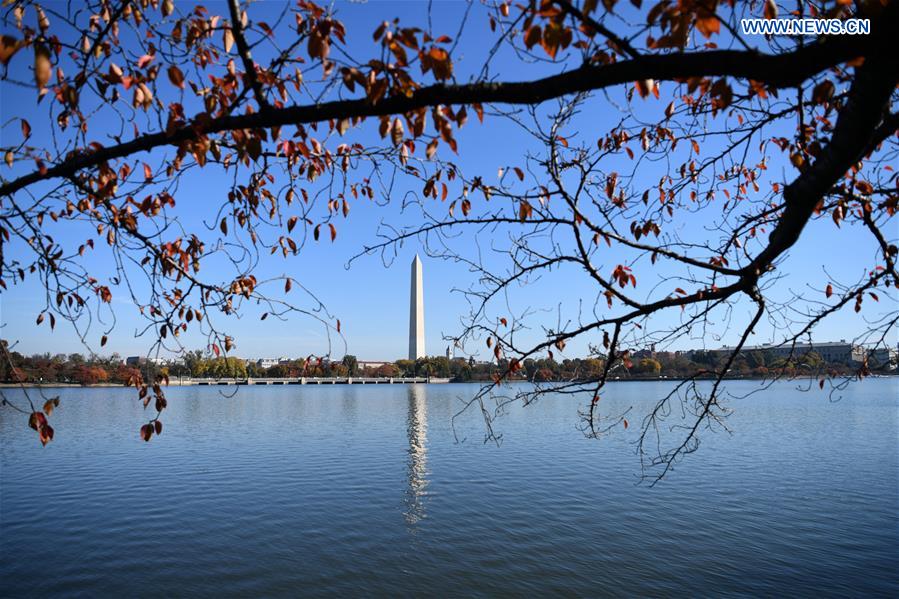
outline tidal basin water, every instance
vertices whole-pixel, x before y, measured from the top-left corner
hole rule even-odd
[[[631,425],[600,441],[588,440],[577,430],[579,404],[570,398],[552,397],[526,408],[514,407],[496,423],[504,438],[502,445],[483,444],[483,423],[474,411],[457,420],[457,431],[468,439],[457,444],[450,423],[459,401],[477,390],[471,385],[242,387],[232,398],[221,395],[222,387],[170,388],[164,433],[147,444],[137,438],[143,412],[130,389],[60,389],[62,403],[51,419],[57,438],[44,449],[20,413],[0,410],[0,596],[296,596],[300,595],[433,596],[511,595],[646,596],[766,595],[771,596],[897,596],[899,552],[899,378],[856,383],[835,403],[820,391],[799,392],[796,383],[780,383],[763,393],[731,401],[730,434],[704,432],[702,447],[655,488],[635,484],[640,465],[633,451],[640,417],[671,383],[619,383],[610,388],[602,404],[608,412],[632,406]],[[728,382],[731,393],[746,393],[757,382]]]

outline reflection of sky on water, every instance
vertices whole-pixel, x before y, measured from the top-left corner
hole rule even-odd
[[[427,459],[427,421],[426,386],[418,384],[408,385],[408,400],[407,433],[409,443],[407,469],[408,486],[405,491],[405,518],[408,525],[412,528],[425,516],[425,498],[427,491],[428,480]]]

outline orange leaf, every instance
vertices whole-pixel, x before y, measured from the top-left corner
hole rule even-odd
[[[714,15],[699,17],[696,20],[696,28],[705,38],[709,39],[712,35],[720,32],[720,21]]]

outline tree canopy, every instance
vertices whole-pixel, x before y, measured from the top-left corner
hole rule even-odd
[[[639,452],[648,476],[661,476],[684,455],[697,448],[700,429],[724,422],[721,382],[757,324],[765,317],[784,329],[783,343],[796,343],[844,306],[857,312],[884,297],[892,307],[861,320],[859,341],[883,345],[896,328],[896,239],[899,57],[892,36],[899,28],[899,3],[890,0],[797,2],[556,0],[459,4],[455,20],[388,15],[366,26],[342,22],[343,4],[283,3],[267,22],[238,0],[208,6],[170,0],[94,0],[46,4],[4,1],[0,91],[27,88],[48,122],[32,123],[4,107],[0,217],[2,290],[36,276],[47,289],[37,326],[72,325],[89,349],[103,346],[114,329],[113,298],[124,297],[145,317],[148,345],[183,351],[180,339],[188,329],[202,331],[214,356],[225,355],[235,346],[226,320],[257,304],[266,306],[260,318],[316,318],[331,337],[340,338],[341,323],[314,294],[315,284],[298,276],[256,278],[262,260],[291,259],[311,243],[335,240],[356,202],[390,202],[395,180],[412,181],[419,192],[402,200],[421,211],[413,225],[384,222],[358,252],[388,255],[407,240],[418,240],[432,256],[456,260],[476,274],[477,284],[466,290],[472,309],[452,341],[461,350],[485,346],[509,367],[470,399],[490,423],[507,401],[532,401],[545,392],[582,394],[584,431],[595,438],[627,422],[622,415],[601,414],[600,399],[611,368],[630,365],[630,349],[696,335],[715,317],[740,331],[730,359],[711,369],[711,386],[685,379],[645,417]],[[835,241],[851,226],[868,231],[867,246],[849,248],[866,274],[851,280],[822,280],[819,287],[784,300],[768,297],[769,282],[785,275],[778,267],[811,222],[827,219]],[[503,298],[531,280],[558,275],[587,278],[595,291],[577,314],[559,315],[557,327],[542,327],[538,341],[521,341],[532,313],[508,313]],[[503,393],[501,384],[528,359],[552,359],[574,339],[586,339],[606,366],[592,379]],[[507,122],[527,133],[534,146],[505,148],[499,173],[463,169],[458,162],[467,150],[458,130]],[[745,36],[740,19],[778,17],[870,19],[870,35]],[[207,227],[187,228],[178,221],[181,181],[213,174],[230,181],[227,196],[206,199]],[[144,440],[161,431],[165,381],[130,380],[156,412],[140,430]],[[54,434],[45,415],[33,405],[24,409],[44,443]],[[486,21],[492,36],[485,44],[466,44],[466,31]],[[687,415],[677,439],[659,431],[671,413]],[[108,255],[107,273],[87,268],[85,254]],[[678,325],[659,328],[652,317],[665,311],[678,314]],[[654,272],[665,272],[662,283],[638,286]],[[698,214],[715,226],[695,227]]]

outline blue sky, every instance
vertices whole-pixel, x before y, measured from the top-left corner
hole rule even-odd
[[[476,282],[464,265],[425,257],[422,247],[414,240],[400,249],[393,263],[385,267],[379,256],[364,257],[347,270],[346,263],[364,244],[374,242],[379,222],[412,223],[417,214],[400,210],[404,194],[417,192],[420,186],[401,179],[388,206],[367,205],[364,201],[353,202],[350,218],[340,223],[336,242],[309,243],[298,256],[285,260],[275,257],[263,262],[258,277],[288,274],[312,290],[341,321],[349,353],[368,360],[403,358],[407,351],[409,284],[409,265],[416,252],[423,254],[427,349],[430,354],[442,354],[447,344],[443,336],[457,333],[468,306],[464,297],[451,290]],[[830,220],[812,223],[781,268],[785,276],[771,292],[785,299],[789,290],[801,291],[811,284],[821,288],[826,278],[823,271],[856,279],[872,263],[873,247],[865,234],[847,225],[837,232]],[[326,346],[323,329],[312,320],[296,316],[286,323],[271,318],[261,323],[253,311],[244,318],[226,324],[237,340],[236,355],[247,357],[301,356],[321,353]],[[45,293],[35,278],[0,295],[2,336],[17,343],[22,353],[86,351],[75,334],[64,325],[51,334],[48,327],[34,327]],[[465,171],[479,170],[489,179],[501,167],[519,163],[524,148],[534,145],[517,127],[501,119],[488,119],[482,126],[473,118],[457,135],[461,153],[455,159]],[[561,305],[567,315],[577,310],[579,299],[592,303],[596,290],[585,276],[564,272],[517,290],[510,300],[513,312],[531,308],[539,311],[531,325],[556,323],[555,307]],[[426,24],[425,2],[374,2],[366,4],[340,4],[341,17],[360,42],[353,55],[374,55],[370,33],[382,19],[401,14],[404,24]],[[229,188],[227,178],[193,170],[184,177],[178,193],[177,219],[188,229],[212,221],[210,209],[218,206]],[[37,136],[47,135],[47,104],[35,109],[33,91],[1,83],[0,108],[2,145],[17,143],[21,137],[18,117],[28,118]],[[480,70],[485,52],[493,40],[485,16],[474,11],[453,62],[462,82]],[[114,301],[117,325],[105,350],[126,355],[145,354],[150,343],[148,337],[134,337],[143,322],[122,293]],[[586,136],[599,134],[620,118],[616,109],[598,96],[575,122]],[[864,323],[851,309],[824,322],[814,336],[819,341],[854,338]],[[502,53],[495,63],[494,73],[502,80],[516,80],[559,69],[541,63],[523,72],[520,61]],[[463,2],[436,2],[434,16],[436,29],[454,35],[465,6]],[[705,345],[711,347],[734,342],[732,331],[719,339],[712,333],[705,339],[683,339],[673,346],[678,349]],[[108,257],[98,250],[86,263],[102,277],[110,277]],[[276,2],[254,4],[251,14],[254,20],[272,19]],[[776,340],[779,330],[767,322],[760,325],[755,342]],[[376,140],[377,121],[369,121],[355,134],[371,143]],[[684,230],[698,231],[712,221],[702,214],[681,224]],[[641,281],[641,289],[646,291],[669,274],[663,267]],[[23,80],[31,77],[24,61],[14,60],[9,70]],[[571,345],[564,355],[579,356],[586,352],[586,340]],[[771,176],[790,179],[796,172],[776,164]],[[679,314],[665,314],[656,319],[657,327],[675,322]],[[466,237],[469,250],[475,242],[487,245],[492,241],[487,234],[477,238]],[[83,241],[83,235],[62,229],[60,238]],[[225,6],[208,3],[214,12],[227,13]],[[202,347],[205,341],[197,337],[195,347]],[[6,178],[11,170],[3,166]],[[264,50],[256,58],[264,60]]]

